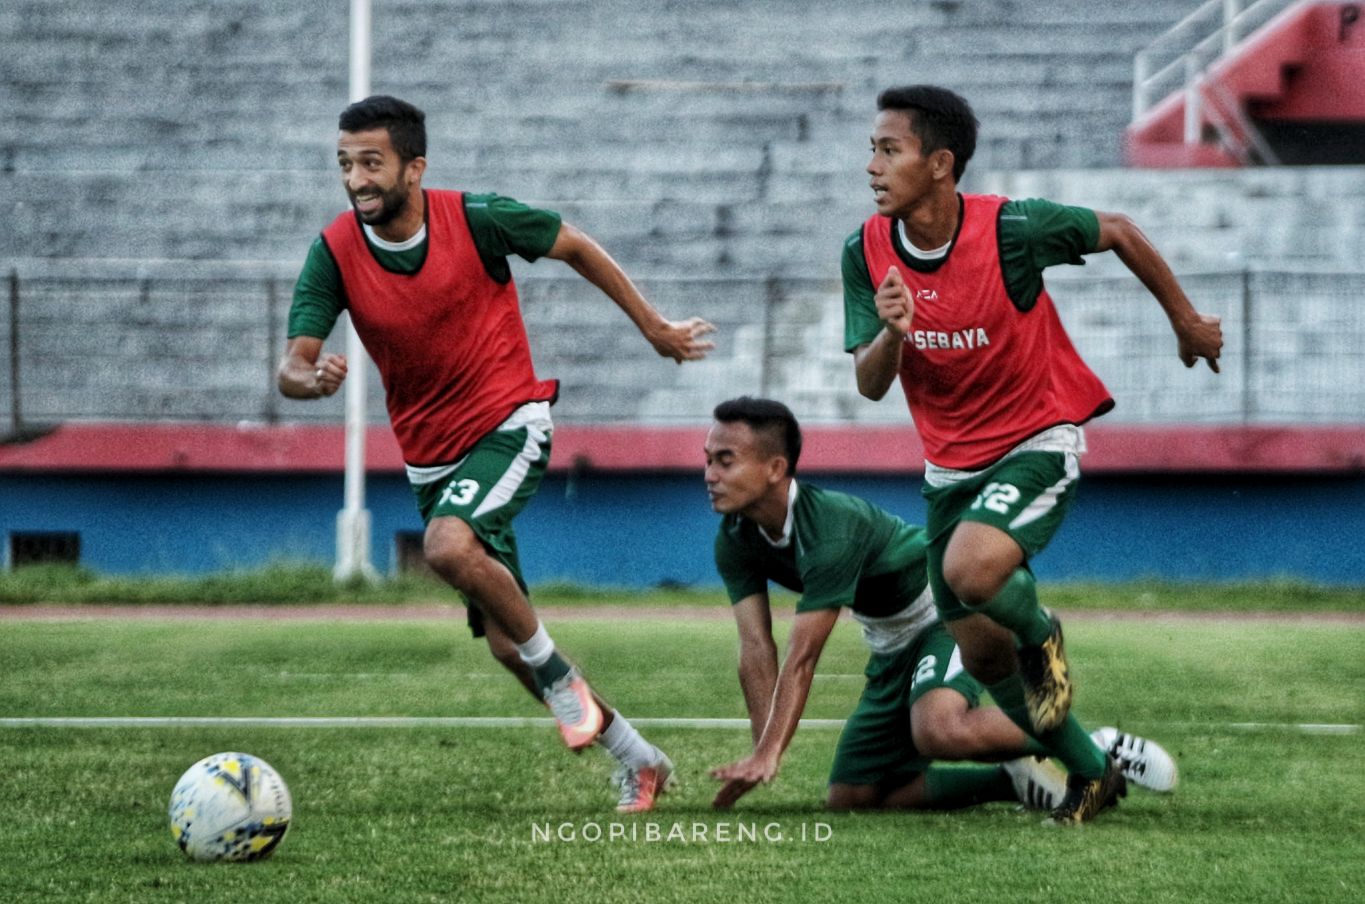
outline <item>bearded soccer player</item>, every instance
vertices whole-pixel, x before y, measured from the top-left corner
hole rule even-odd
[[[348,362],[342,355],[322,353],[323,342],[345,309],[383,379],[390,418],[426,528],[423,551],[428,565],[466,598],[473,636],[485,636],[493,655],[551,709],[566,745],[577,752],[597,741],[621,764],[621,811],[648,811],[671,778],[672,762],[592,692],[582,675],[560,654],[530,605],[511,521],[533,495],[547,467],[552,430],[549,408],[558,393],[558,382],[536,378],[507,256],[563,260],[617,304],[661,356],[680,362],[702,358],[712,345],[702,337],[714,328],[700,318],[669,322],[646,301],[619,266],[596,242],[552,212],[529,207],[502,196],[422,188],[426,149],[425,114],[410,104],[389,96],[373,96],[348,106],[340,115],[337,163],[352,209],[337,217],[312,244],[295,290],[289,320],[288,345],[278,371],[278,387],[288,398],[313,399],[334,395],[347,375]]]
[[[938,610],[961,649],[967,670],[984,683],[1007,714],[1060,758],[1071,771],[1067,796],[1053,816],[1061,823],[1086,822],[1123,792],[1122,774],[1094,746],[1069,712],[1072,690],[1059,620],[1039,604],[1029,562],[1056,532],[1075,492],[1084,440],[1081,424],[1112,409],[1113,399],[1072,347],[1042,280],[1045,267],[1083,261],[1083,255],[1112,250],[1157,300],[1175,331],[1178,357],[1189,367],[1203,358],[1216,373],[1222,341],[1219,319],[1196,312],[1165,261],[1129,217],[1043,201],[960,194],[956,188],[976,144],[977,120],[965,99],[943,88],[921,85],[888,89],[879,96],[867,168],[877,210],[844,245],[845,349],[854,355],[857,385],[862,395],[878,401],[899,376],[926,455],[924,494],[928,502],[929,574]]]
[[[750,716],[754,748],[749,758],[712,770],[723,784],[712,804],[727,809],[759,783],[773,779],[798,726],[821,653],[843,607],[849,607],[870,649],[866,686],[838,741],[826,802],[831,809],[898,808],[952,809],[993,801],[1018,799],[1026,805],[1050,810],[1062,800],[1066,782],[1054,765],[1036,758],[1048,752],[996,708],[976,708],[983,688],[965,671],[952,638],[937,618],[926,572],[926,533],[860,499],[795,479],[802,439],[798,423],[787,406],[773,400],[742,397],[718,405],[705,444],[705,484],[714,509],[724,515],[715,542],[715,562],[728,591],[740,639],[739,678]],[[1163,792],[1173,789],[1177,777],[1176,764],[1158,744],[1125,734],[1123,770],[1140,784]],[[800,594],[786,656],[779,670],[768,598],[770,580]],[[1003,765],[946,767],[932,761],[971,759]],[[1101,729],[1092,745],[1114,743],[1117,730]]]

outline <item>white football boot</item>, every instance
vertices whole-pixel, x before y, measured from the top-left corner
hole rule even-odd
[[[1001,763],[1002,767],[1011,778],[1018,799],[1026,808],[1050,811],[1059,805],[1067,789],[1066,774],[1049,760],[1028,756]]]
[[[1106,726],[1092,732],[1091,737],[1098,745],[1117,760],[1125,777],[1139,786],[1158,792],[1171,792],[1178,784],[1178,767],[1171,755],[1156,742]]]

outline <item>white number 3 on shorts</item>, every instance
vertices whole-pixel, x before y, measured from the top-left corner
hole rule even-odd
[[[475,497],[479,490],[479,482],[469,479],[453,481],[445,487],[438,505],[443,506],[448,503],[458,506],[468,505]]]

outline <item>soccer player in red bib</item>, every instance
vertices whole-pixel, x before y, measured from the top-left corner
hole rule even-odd
[[[1072,347],[1042,280],[1046,266],[1082,262],[1082,255],[1112,250],[1160,303],[1176,333],[1178,357],[1189,367],[1204,358],[1215,372],[1222,344],[1219,319],[1195,311],[1165,261],[1127,216],[1033,200],[959,194],[956,186],[975,148],[977,121],[967,101],[943,88],[920,85],[888,89],[879,96],[868,170],[877,210],[844,244],[845,348],[854,355],[858,389],[865,397],[881,400],[898,376],[925,449],[929,575],[936,602],[970,673],[987,686],[1007,716],[1050,749],[1071,770],[1067,795],[1052,816],[1060,823],[1086,822],[1124,793],[1122,773],[1069,714],[1072,691],[1059,620],[1039,604],[1029,562],[1055,534],[1075,492],[1084,440],[1081,424],[1112,409],[1113,399]]]
[[[529,603],[511,520],[533,496],[548,463],[552,430],[549,411],[559,384],[535,376],[515,285],[506,258],[514,252],[530,262],[543,256],[566,262],[620,307],[660,355],[680,362],[702,358],[713,345],[702,337],[714,328],[700,318],[669,322],[646,301],[619,266],[597,243],[552,212],[528,207],[505,197],[421,188],[427,154],[424,112],[389,96],[374,96],[350,105],[340,116],[337,162],[352,209],[337,217],[312,245],[295,290],[289,318],[288,345],[278,371],[279,388],[288,398],[311,399],[334,395],[347,375],[347,360],[321,350],[340,313],[346,310],[382,378],[390,418],[426,528],[424,547],[426,562],[466,598],[473,635],[486,637],[493,655],[552,710],[566,744],[576,751],[598,742],[620,763],[621,811],[648,811],[671,779],[672,762],[593,692],[577,669],[561,656]]]

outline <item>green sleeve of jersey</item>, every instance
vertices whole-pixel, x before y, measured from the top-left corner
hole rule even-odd
[[[863,571],[863,558],[849,541],[835,539],[825,535],[816,550],[807,549],[801,567],[803,592],[795,607],[798,613],[854,605],[857,593],[857,586]]]
[[[748,597],[767,590],[768,583],[758,564],[734,538],[730,537],[722,526],[715,539],[714,552],[716,566],[725,586],[732,605]]]
[[[999,244],[1003,277],[1009,297],[1020,310],[1030,310],[1035,303],[1043,285],[1043,271],[1048,267],[1063,264],[1084,265],[1083,255],[1093,252],[1099,240],[1098,218],[1094,211],[1087,208],[1061,205],[1044,199],[1009,200],[1002,206],[999,217]]]
[[[877,313],[875,301],[875,291],[872,285],[863,250],[862,233],[861,227],[844,242],[841,267],[843,285],[845,316],[845,350],[851,352],[875,339],[884,327]]]
[[[562,224],[561,216],[557,212],[531,207],[509,198],[494,194],[469,194],[463,199],[472,235],[478,251],[483,258],[503,258],[514,253],[529,261],[534,261],[549,252],[557,238]]]
[[[310,247],[303,267],[295,286],[288,318],[287,337],[291,339],[302,336],[326,339],[345,307],[345,302],[339,270],[323,239],[319,236]]]

